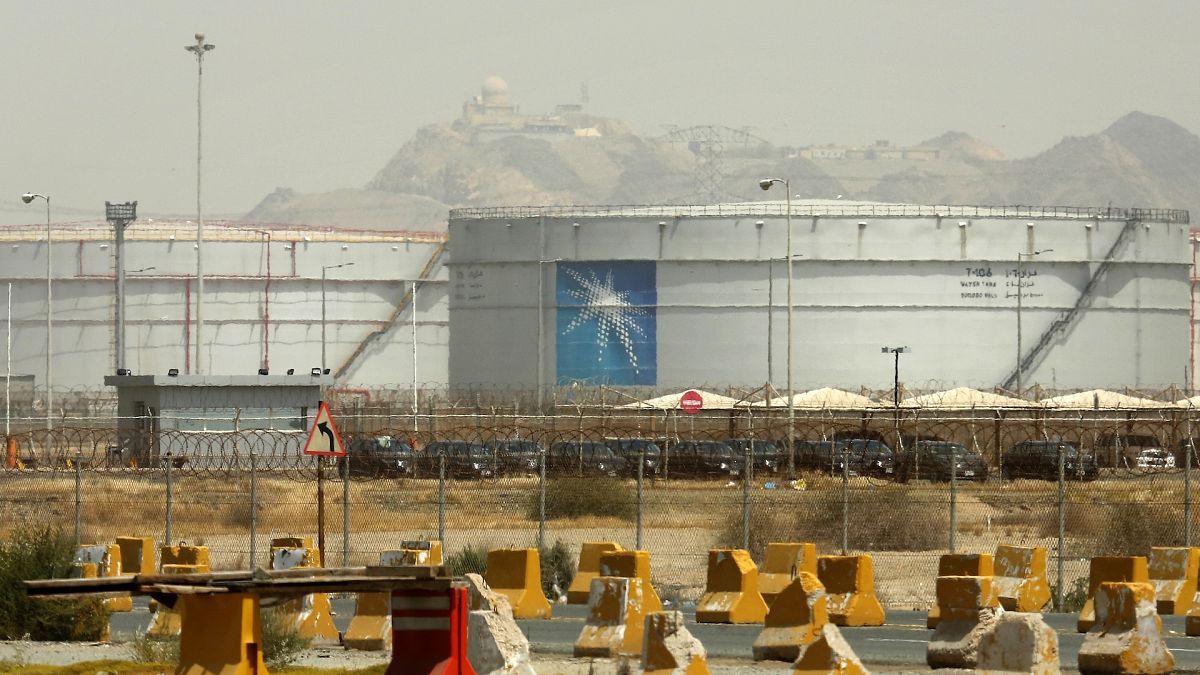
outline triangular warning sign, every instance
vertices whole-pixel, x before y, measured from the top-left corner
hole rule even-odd
[[[304,455],[345,456],[346,452],[343,445],[326,403],[322,401],[303,450]]]

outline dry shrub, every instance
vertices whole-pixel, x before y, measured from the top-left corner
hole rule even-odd
[[[1100,491],[1084,489],[1068,490],[1064,506],[1064,528],[1067,536],[1074,544],[1068,544],[1075,554],[1087,556],[1110,555],[1148,555],[1152,546],[1182,546],[1184,539],[1184,523],[1181,500],[1164,490],[1149,491],[1145,490]],[[1057,505],[1047,508],[1046,517],[1038,520],[1040,535],[1044,537],[1058,537]]]
[[[635,487],[626,481],[609,477],[588,477],[562,476],[547,480],[545,492],[546,519],[596,517],[610,517],[633,522],[637,513],[637,503]],[[527,515],[530,520],[537,521],[540,513],[539,492],[530,491],[527,498]]]

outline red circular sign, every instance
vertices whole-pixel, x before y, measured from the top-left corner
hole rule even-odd
[[[688,390],[681,395],[679,406],[684,413],[690,414],[694,414],[701,410],[703,406],[703,399],[699,392],[695,390]]]

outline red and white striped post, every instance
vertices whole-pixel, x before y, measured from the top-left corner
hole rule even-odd
[[[391,610],[393,635],[392,658],[385,675],[476,675],[467,658],[467,621],[468,615],[467,590],[461,586],[442,590],[396,589],[391,594]]]

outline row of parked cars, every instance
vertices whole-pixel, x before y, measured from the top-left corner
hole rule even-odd
[[[621,476],[635,476],[641,460],[643,475],[706,478],[736,478],[743,474],[747,456],[752,457],[756,475],[785,473],[789,458],[783,442],[732,438],[724,440],[667,440],[615,438],[602,441],[557,441],[545,448],[547,472]],[[390,436],[359,437],[349,444],[350,470],[352,474],[386,476],[438,476],[444,454],[446,477],[487,479],[507,475],[536,475],[540,470],[541,444],[531,440],[496,440],[483,443],[460,440],[435,441],[416,452],[407,441]],[[992,471],[981,455],[960,444],[938,440],[913,440],[904,453],[898,453],[882,440],[853,438],[828,441],[794,440],[796,469],[904,481],[918,479],[940,481],[985,481]],[[1059,453],[1063,455],[1063,472],[1069,480],[1094,480],[1099,474],[1094,456],[1080,452],[1071,443],[1050,441],[1023,441],[1012,446],[1004,455],[1002,479],[1026,478],[1057,480]]]

